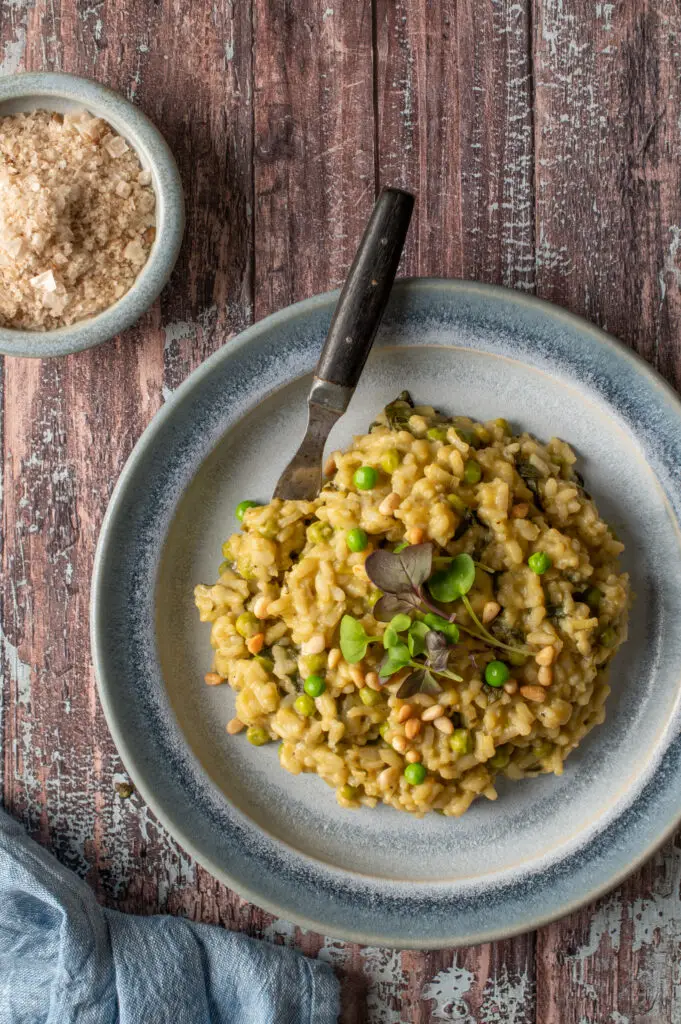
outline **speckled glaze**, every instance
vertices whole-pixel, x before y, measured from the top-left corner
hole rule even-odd
[[[147,117],[118,93],[91,80],[60,73],[23,73],[0,78],[0,116],[37,109],[45,109],[63,112],[83,108],[108,121],[137,153],[143,167],[150,170],[157,203],[156,237],[148,260],[131,289],[116,303],[96,316],[58,330],[38,332],[0,328],[0,354],[43,358],[73,353],[101,344],[133,324],[152,304],[168,280],[177,259],[184,230],[184,200],[180,175],[173,156],[163,136]]]
[[[100,537],[92,589],[92,641],[99,691],[114,739],[141,793],[177,839],[208,869],[251,901],[321,932],[372,944],[425,948],[474,943],[532,929],[573,909],[614,885],[661,842],[680,818],[681,752],[679,703],[681,587],[681,403],[655,372],[617,342],[576,317],[517,292],[469,283],[425,279],[399,282],[351,408],[332,433],[330,448],[345,443],[403,388],[447,411],[485,418],[500,415],[546,439],[554,433],[573,443],[598,506],[627,544],[626,564],[636,593],[630,640],[614,662],[607,719],[568,760],[565,775],[502,785],[498,802],[480,801],[459,821],[431,814],[420,821],[386,807],[350,813],[338,808],[333,791],[314,775],[292,776],[278,768],[276,745],[258,749],[224,732],[234,696],[228,687],[206,687],[201,680],[210,662],[208,627],[198,623],[191,595],[194,583],[214,579],[222,540],[235,528],[232,507],[245,496],[264,501],[304,430],[306,388],[330,320],[337,293],[316,297],[268,318],[242,334],[195,371],[159,413],[136,447],[115,490]]]

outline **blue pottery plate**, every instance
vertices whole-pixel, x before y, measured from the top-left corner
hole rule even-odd
[[[244,497],[265,501],[304,431],[306,391],[336,303],[335,292],[302,302],[253,326],[200,366],[161,411],[136,446],[115,490],[100,537],[92,590],[92,641],[100,695],[114,739],[139,791],[179,842],[216,876],[251,901],[317,931],[366,943],[421,948],[476,943],[534,928],[602,894],[650,854],[679,821],[681,782],[679,691],[681,668],[681,403],[655,372],[617,342],[578,318],[517,292],[457,281],[411,280],[396,285],[389,311],[349,411],[333,431],[329,447],[339,447],[367,428],[377,411],[406,387],[419,401],[482,419],[501,416],[545,439],[557,434],[576,448],[584,475],[602,513],[627,545],[625,560],[636,593],[628,642],[613,663],[607,720],[569,757],[564,774],[502,785],[497,802],[479,801],[459,821],[432,814],[419,821],[387,807],[350,812],[338,808],[333,791],[314,775],[291,776],[278,766],[276,744],[258,749],[224,731],[234,707],[230,688],[204,686],[203,675],[210,668],[209,626],[199,624],[191,593],[197,581],[214,581],[222,542],[236,527],[232,509]]]

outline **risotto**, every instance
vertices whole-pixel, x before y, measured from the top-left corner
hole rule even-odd
[[[555,437],[544,445],[528,434],[515,434],[503,418],[483,423],[460,416],[448,418],[402,394],[347,451],[333,453],[325,467],[326,484],[314,501],[242,502],[236,511],[243,527],[226,541],[216,583],[196,586],[195,599],[202,621],[210,622],[214,664],[205,679],[208,684],[228,683],[236,692],[236,714],[226,731],[258,746],[277,741],[280,765],[291,773],[315,772],[336,790],[337,801],[347,809],[384,803],[415,814],[461,815],[479,795],[495,800],[497,776],[513,780],[562,771],[564,760],[591,728],[604,721],[608,663],[626,637],[630,585],[617,560],[623,548],[585,490],[570,446]]]

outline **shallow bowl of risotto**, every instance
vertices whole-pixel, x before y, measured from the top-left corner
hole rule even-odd
[[[141,794],[179,841],[219,878],[256,903],[318,931],[366,942],[421,948],[475,942],[532,928],[596,897],[652,852],[678,821],[680,640],[673,625],[680,607],[681,416],[678,399],[651,369],[605,334],[556,308],[506,290],[457,281],[400,281],[356,394],[329,439],[323,488],[315,502],[271,502],[272,487],[303,432],[308,384],[333,310],[335,294],[316,297],[269,318],[232,341],[193,374],[142,436],[117,486],[100,537],[93,583],[92,636],[99,690],[112,734]]]

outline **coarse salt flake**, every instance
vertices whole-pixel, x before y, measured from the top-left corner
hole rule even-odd
[[[129,147],[123,138],[119,136],[113,136],[104,144],[107,151],[112,158],[117,159],[129,150]]]
[[[48,270],[30,279],[30,284],[36,289],[41,289],[45,291],[52,292],[56,291],[57,284],[52,271]]]

